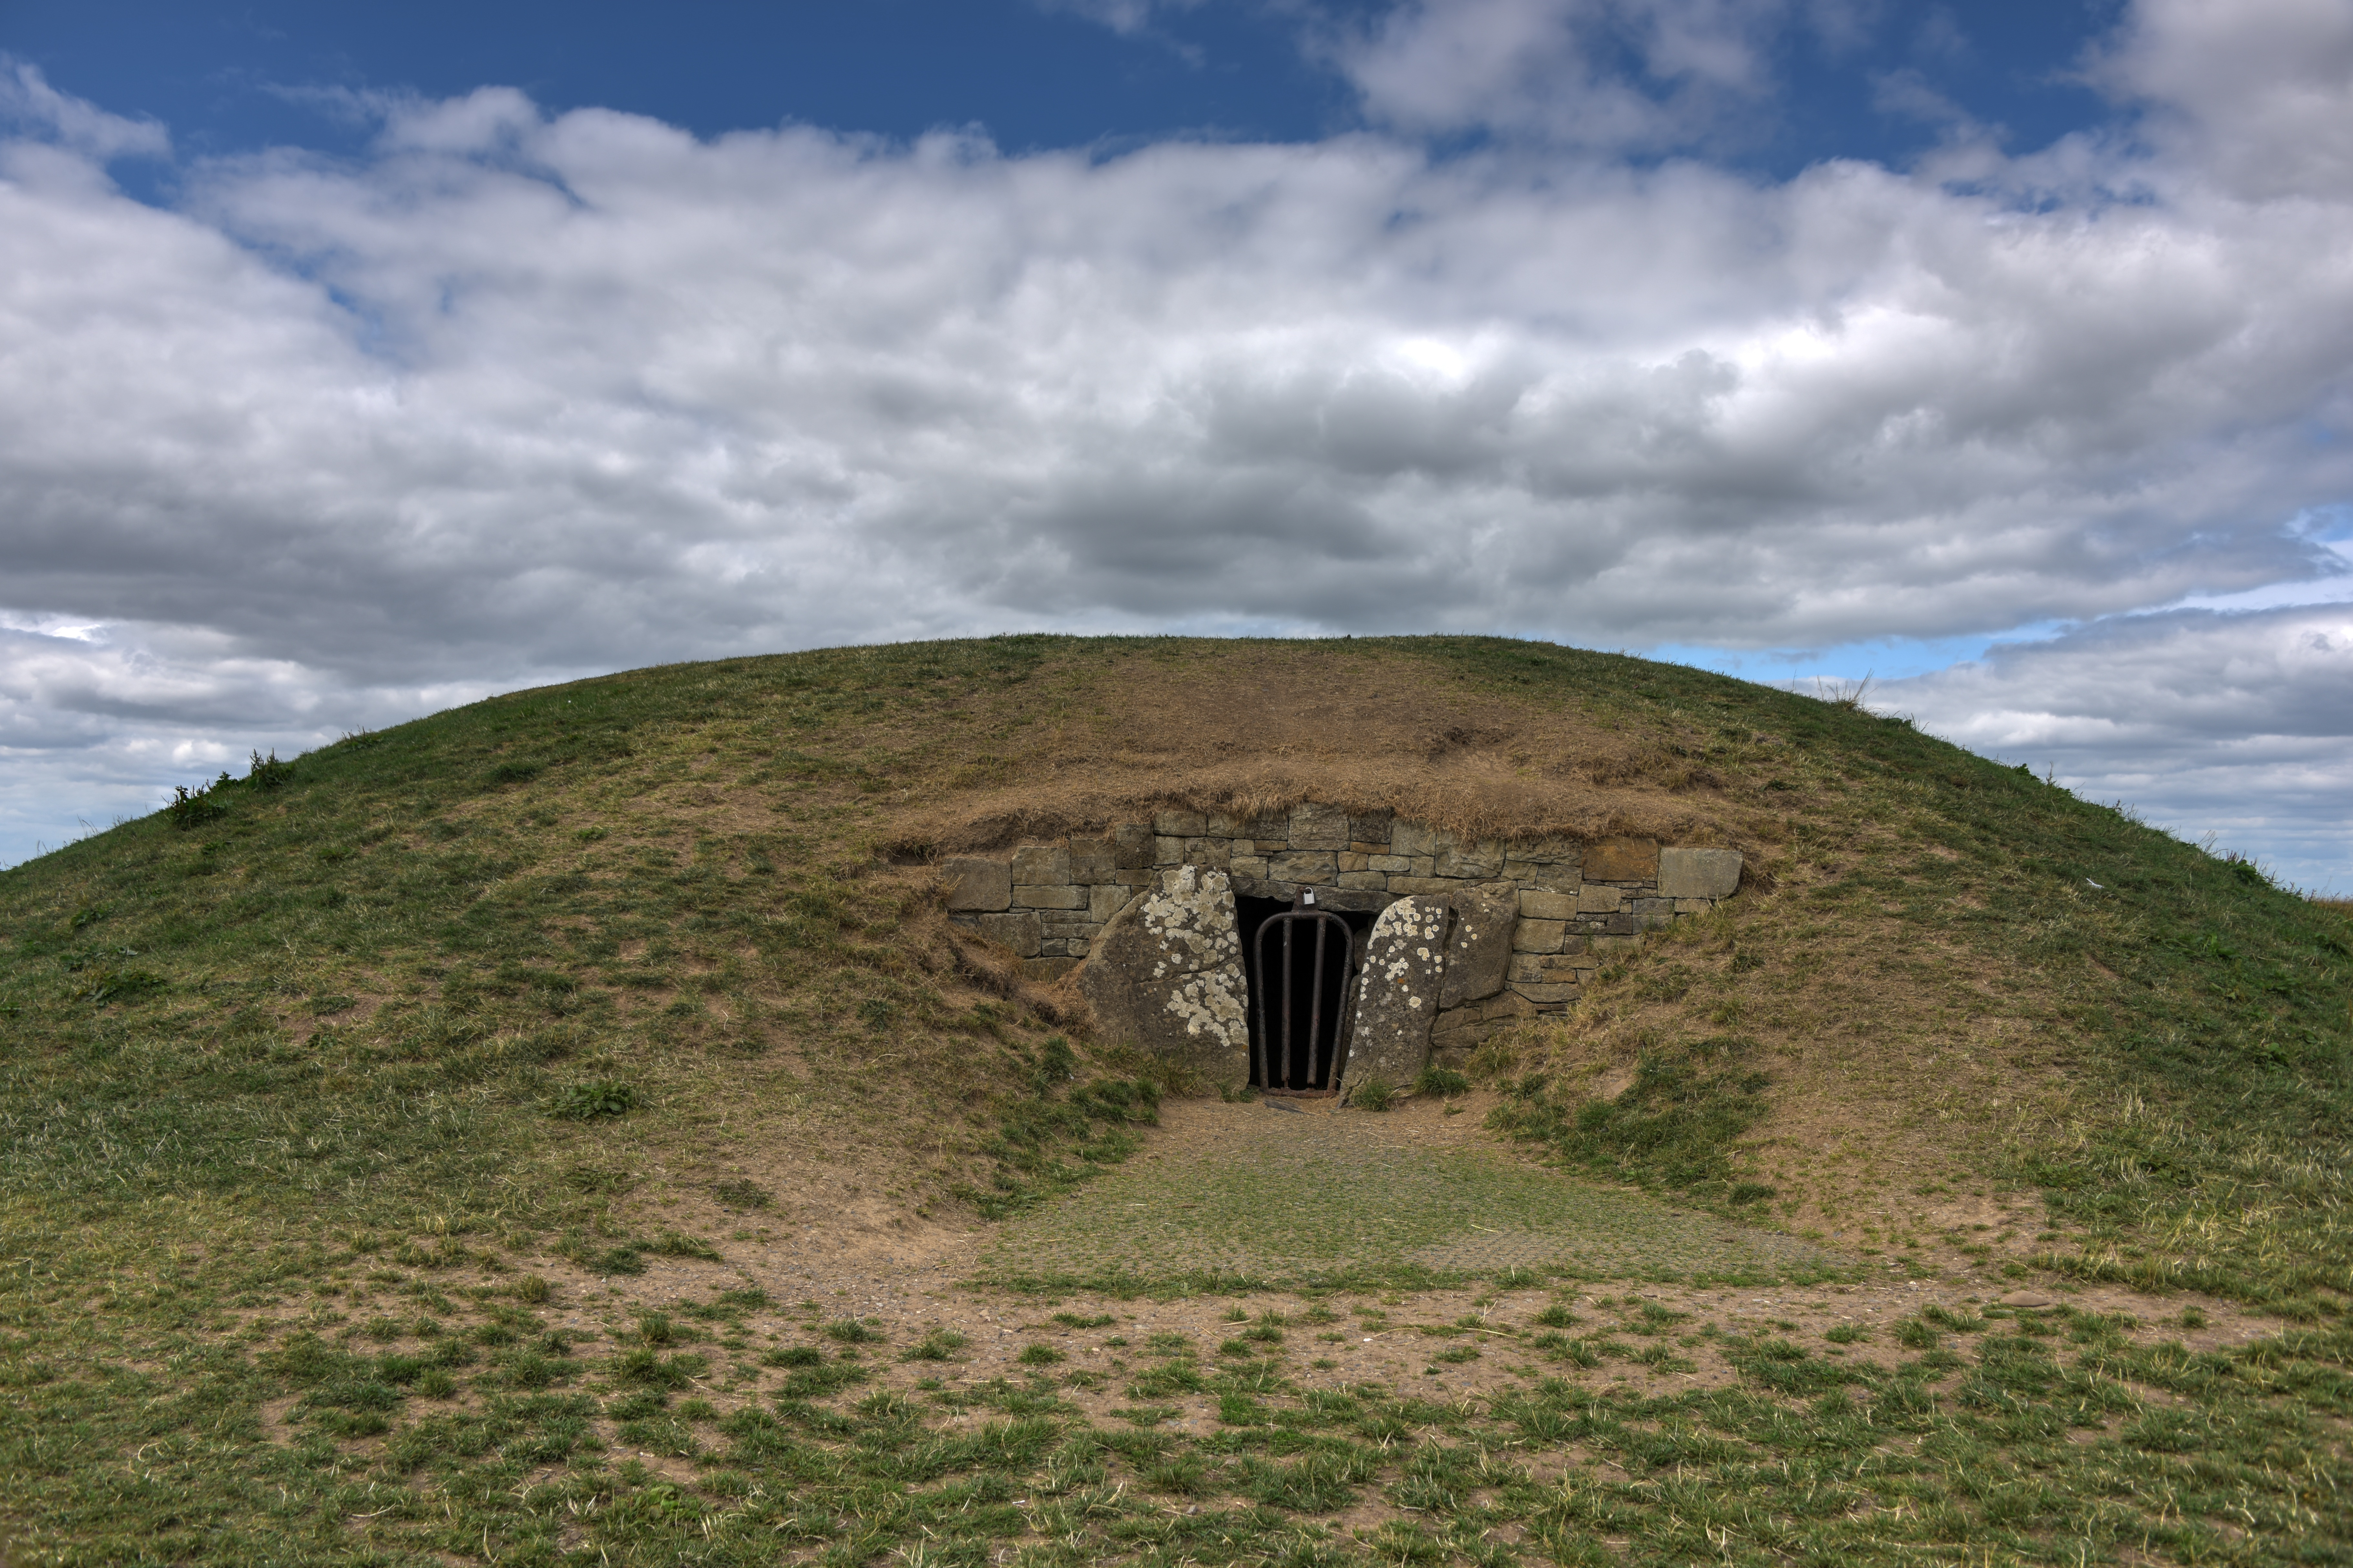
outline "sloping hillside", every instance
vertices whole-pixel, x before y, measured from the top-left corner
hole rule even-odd
[[[606,1279],[757,1237],[843,1258],[899,1257],[1030,1204],[1133,1149],[1154,1097],[1198,1089],[1091,1033],[1071,992],[1039,988],[942,917],[936,858],[1100,826],[1163,805],[1256,811],[1314,799],[1482,834],[1641,835],[1742,849],[1749,884],[1716,915],[1660,933],[1592,987],[1576,1012],[1493,1042],[1479,1060],[1501,1131],[1536,1156],[1672,1191],[1922,1271],[1957,1256],[2073,1278],[2185,1284],[2310,1319],[2334,1318],[2353,1290],[2347,1185],[2353,1036],[2348,921],[2130,818],[1866,712],[1641,659],[1482,638],[1258,643],[1010,637],[667,667],[501,698],[270,765],[0,876],[1,1312],[16,1388],[57,1390],[61,1313],[184,1412],[232,1359],[236,1307],[290,1302],[383,1262]],[[2040,1192],[2044,1212],[2013,1226],[2004,1193]]]

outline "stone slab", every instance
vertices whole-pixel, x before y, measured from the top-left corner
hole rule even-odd
[[[1516,984],[1512,988],[1517,995],[1534,1005],[1539,1005],[1559,1004],[1576,1000],[1578,994],[1578,987],[1573,983],[1560,984]]]
[[[1512,940],[1512,950],[1518,953],[1550,954],[1559,952],[1566,934],[1566,923],[1558,921],[1524,919],[1516,921]]]
[[[1497,877],[1502,873],[1504,858],[1504,847],[1498,840],[1487,839],[1467,844],[1457,844],[1440,850],[1436,857],[1437,875],[1471,879],[1483,879]]]
[[[1582,873],[1586,880],[1603,882],[1651,882],[1658,877],[1661,852],[1655,839],[1616,837],[1604,839],[1588,847],[1584,857]]]
[[[1620,889],[1610,887],[1588,885],[1580,889],[1577,902],[1577,911],[1582,915],[1610,914],[1620,911],[1624,906],[1624,894]]]
[[[1208,868],[1225,869],[1229,864],[1232,848],[1231,839],[1204,837],[1185,840],[1184,863]]]
[[[1206,836],[1208,830],[1205,815],[1199,812],[1183,809],[1171,809],[1156,813],[1153,825],[1154,831],[1158,837],[1182,838]]]
[[[1448,900],[1456,914],[1449,936],[1440,1005],[1450,1007],[1497,994],[1504,984],[1517,918],[1515,895],[1465,887],[1450,893]]]
[[[1034,911],[981,914],[976,921],[976,927],[982,935],[1012,950],[1018,958],[1039,957],[1042,937],[1041,922]]]
[[[950,883],[945,907],[950,910],[1000,911],[1010,908],[1012,885],[1010,867],[1008,863],[976,858],[952,858],[944,863],[941,873]]]
[[[1017,909],[1041,909],[1071,910],[1086,908],[1089,902],[1089,889],[1066,884],[1051,886],[1026,886],[1017,884],[1012,890],[1012,904]]]
[[[1573,896],[1531,889],[1521,891],[1518,898],[1519,912],[1524,919],[1557,921],[1573,918],[1577,911],[1577,900]]]
[[[1295,883],[1331,882],[1336,876],[1336,853],[1326,850],[1305,850],[1291,852],[1272,857],[1267,873],[1271,879]]]
[[[1676,899],[1719,899],[1732,896],[1738,889],[1743,860],[1739,851],[1717,848],[1667,848],[1662,849],[1659,854],[1658,891],[1662,897]]]
[[[1347,815],[1338,808],[1314,803],[1303,803],[1293,807],[1290,814],[1288,841],[1293,850],[1337,851],[1345,847],[1352,837]]]
[[[1246,979],[1232,888],[1226,873],[1184,866],[1165,873],[1155,890],[1131,902],[1106,924],[1079,980],[1080,989],[1094,1011],[1097,1026],[1107,1038],[1174,1058],[1216,1082],[1237,1087],[1247,1080],[1249,1067]]]
[[[1091,920],[1099,922],[1108,922],[1136,896],[1133,889],[1115,884],[1105,884],[1090,888],[1089,913]]]
[[[1353,814],[1349,818],[1349,834],[1351,843],[1385,846],[1391,843],[1394,827],[1394,814],[1386,810],[1368,814]]]
[[[1011,864],[1012,881],[1016,887],[1068,884],[1071,879],[1071,857],[1067,847],[1053,846],[1018,847],[1013,853]]]
[[[1075,883],[1092,886],[1114,881],[1118,864],[1115,843],[1112,837],[1073,837],[1069,845],[1069,879]]]
[[[1431,1030],[1439,1012],[1449,932],[1455,914],[1447,902],[1409,897],[1390,904],[1375,921],[1367,944],[1351,1045],[1342,1087],[1351,1092],[1377,1080],[1395,1089],[1409,1085],[1429,1061]]]
[[[1120,869],[1139,869],[1151,866],[1155,836],[1145,827],[1136,825],[1124,825],[1114,828],[1112,836],[1116,867]]]

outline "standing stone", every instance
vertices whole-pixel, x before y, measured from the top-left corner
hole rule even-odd
[[[1367,945],[1355,1026],[1343,1083],[1351,1092],[1377,1079],[1394,1089],[1409,1086],[1428,1064],[1432,1026],[1438,1014],[1451,910],[1443,900],[1410,897],[1393,902],[1376,919]]]
[[[1440,1006],[1450,1009],[1498,994],[1505,984],[1513,950],[1514,926],[1518,914],[1516,890],[1498,891],[1464,888],[1448,895],[1455,914],[1447,946]]]
[[[1737,850],[1702,848],[1664,848],[1659,853],[1658,890],[1660,897],[1676,899],[1720,899],[1732,896],[1738,889],[1743,858]]]
[[[1128,904],[1106,923],[1079,979],[1079,988],[1095,1012],[1097,1024],[1112,1040],[1170,1057],[1219,1083],[1246,1083],[1250,1069],[1246,1002],[1248,993],[1234,900],[1226,873],[1182,866],[1162,875],[1157,889]]]

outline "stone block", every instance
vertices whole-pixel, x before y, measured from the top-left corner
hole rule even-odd
[[[1367,869],[1368,857],[1361,852],[1345,849],[1336,854],[1337,869],[1342,873],[1360,872]]]
[[[1565,922],[1556,921],[1533,920],[1523,918],[1515,922],[1512,939],[1512,950],[1516,952],[1548,954],[1559,952],[1566,931]]]
[[[1504,858],[1502,845],[1497,840],[1488,839],[1466,844],[1457,844],[1440,850],[1435,858],[1437,875],[1472,879],[1484,879],[1501,876]]]
[[[1581,967],[1587,961],[1557,954],[1515,953],[1513,958],[1508,977],[1512,984],[1573,982]]]
[[[1034,911],[984,914],[977,918],[976,928],[982,935],[1012,950],[1018,958],[1039,957],[1042,937],[1041,921]]]
[[[1738,889],[1743,860],[1739,851],[1716,848],[1669,848],[1660,851],[1657,880],[1660,896],[1675,899],[1719,899],[1732,896]]]
[[[1231,860],[1231,841],[1226,838],[1201,837],[1185,840],[1184,863],[1213,869],[1227,869]]]
[[[1345,848],[1350,840],[1349,821],[1345,812],[1336,807],[1313,803],[1302,803],[1293,808],[1290,815],[1288,840],[1291,849],[1305,851],[1335,851]]]
[[[1660,858],[1659,846],[1654,839],[1619,837],[1605,839],[1588,847],[1583,859],[1582,875],[1586,880],[1603,882],[1652,882],[1658,876]]]
[[[1155,868],[1146,867],[1134,868],[1122,868],[1114,875],[1117,884],[1131,890],[1155,886],[1160,873]]]
[[[1262,879],[1267,877],[1269,862],[1266,858],[1258,856],[1245,856],[1237,854],[1229,860],[1229,870],[1237,878],[1246,878],[1253,879]]]
[[[1400,876],[1393,874],[1388,878],[1389,891],[1402,895],[1443,898],[1462,885],[1457,880],[1429,876]]]
[[[1113,838],[1116,868],[1123,870],[1151,868],[1155,847],[1155,837],[1148,828],[1138,825],[1124,825],[1113,828]]]
[[[1024,979],[1039,984],[1050,984],[1062,978],[1079,966],[1084,961],[1077,957],[1060,956],[1052,957],[1041,956],[1020,962],[1019,970]]]
[[[1385,874],[1374,871],[1344,871],[1338,873],[1337,883],[1342,889],[1387,890],[1388,879]]]
[[[1577,900],[1573,897],[1539,890],[1522,890],[1518,896],[1519,912],[1522,918],[1546,921],[1567,921],[1577,913]]]
[[[1394,827],[1393,812],[1383,811],[1366,815],[1353,815],[1348,818],[1350,843],[1369,846],[1387,846],[1391,843]]]
[[[1399,821],[1394,824],[1390,841],[1392,852],[1401,856],[1434,857],[1438,851],[1440,836],[1437,831],[1410,823]]]
[[[1588,952],[1588,939],[1581,935],[1571,933],[1565,936],[1561,951],[1563,955],[1583,955]]]
[[[1156,836],[1154,840],[1153,863],[1156,868],[1174,868],[1184,864],[1185,838],[1165,836]]]
[[[1377,1079],[1397,1089],[1410,1084],[1429,1062],[1432,1027],[1438,1016],[1449,930],[1454,917],[1447,903],[1408,897],[1382,910],[1370,931],[1357,1005],[1356,1025],[1342,1086],[1352,1090]]]
[[[1182,866],[1165,874],[1152,892],[1129,903],[1102,930],[1079,984],[1093,1011],[1099,1037],[1173,1058],[1219,1083],[1236,1085],[1248,1081],[1249,1064],[1246,981],[1233,893],[1226,873]]]
[[[1074,883],[1089,886],[1113,882],[1118,865],[1115,843],[1111,837],[1073,837],[1069,845],[1069,879]]]
[[[1490,891],[1458,887],[1447,899],[1456,914],[1450,931],[1441,994],[1441,1006],[1453,1006],[1495,994],[1504,988],[1517,919],[1514,898]]]
[[[1181,809],[1170,809],[1156,813],[1153,825],[1155,834],[1159,837],[1182,838],[1206,836],[1208,830],[1205,815],[1201,812]]]
[[[1388,874],[1412,875],[1414,871],[1414,862],[1410,858],[1390,855],[1375,855],[1366,857],[1365,869]]]
[[[1017,909],[1047,910],[1074,910],[1088,907],[1089,889],[1066,884],[1056,886],[1024,886],[1017,884],[1013,889],[1012,904]]]
[[[1639,927],[1645,930],[1656,929],[1672,924],[1674,918],[1673,900],[1653,898],[1641,898],[1632,900],[1631,913]]]
[[[1049,957],[1084,957],[1086,953],[1086,943],[1082,939],[1075,942],[1065,939],[1049,937],[1042,942],[1039,956]]]
[[[1028,847],[1015,849],[1011,863],[1012,881],[1016,887],[1068,884],[1071,880],[1071,858],[1067,848],[1060,847]]]
[[[1292,851],[1274,857],[1270,861],[1269,875],[1271,879],[1297,883],[1332,882],[1336,877],[1336,856],[1333,851]]]
[[[949,910],[999,911],[1010,908],[1012,885],[1011,869],[1008,863],[976,858],[952,858],[944,862],[941,874],[950,882],[945,906]]]
[[[1135,897],[1132,889],[1116,884],[1103,884],[1090,888],[1089,916],[1096,923],[1106,922],[1112,919]]]
[[[1578,994],[1578,987],[1573,984],[1520,984],[1512,988],[1519,997],[1534,1005],[1554,1005],[1574,1001]]]
[[[1592,938],[1589,944],[1591,952],[1605,961],[1619,958],[1630,957],[1640,952],[1641,943],[1639,937],[1628,935],[1624,936],[1599,936]]]
[[[1620,889],[1605,886],[1587,885],[1580,889],[1577,903],[1577,913],[1585,915],[1605,915],[1618,912],[1624,906],[1624,895]]]

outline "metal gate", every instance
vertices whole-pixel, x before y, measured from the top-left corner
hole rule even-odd
[[[1303,894],[1289,911],[1270,917],[1258,929],[1253,944],[1251,996],[1256,1016],[1253,1074],[1264,1093],[1317,1097],[1336,1092],[1345,1022],[1353,994],[1353,937],[1345,921],[1333,912],[1312,908]],[[1270,986],[1268,943],[1280,936],[1280,985]],[[1302,1032],[1295,1025],[1301,979],[1307,982],[1307,1027]],[[1279,1031],[1269,1017],[1269,996],[1281,997]],[[1336,969],[1339,984],[1327,1007],[1328,980]]]

